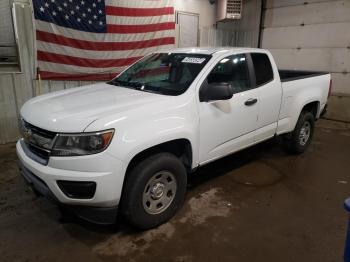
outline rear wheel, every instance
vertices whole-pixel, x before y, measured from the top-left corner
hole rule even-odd
[[[302,153],[307,149],[311,142],[313,136],[314,128],[314,115],[310,112],[306,111],[302,111],[300,115],[297,123],[295,128],[291,133],[287,134],[284,138],[287,151],[291,153],[298,154]]]
[[[127,177],[121,204],[121,212],[132,225],[142,229],[147,229],[155,227],[169,220],[176,212],[182,204],[184,200],[186,191],[187,179],[186,169],[180,160],[175,156],[169,153],[159,153],[145,159],[135,166],[130,172]]]

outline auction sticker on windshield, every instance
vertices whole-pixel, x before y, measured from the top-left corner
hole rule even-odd
[[[207,58],[202,58],[190,57],[186,57],[181,61],[184,63],[192,63],[199,64],[203,63],[206,59]]]

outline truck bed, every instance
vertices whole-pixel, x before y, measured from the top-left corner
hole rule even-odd
[[[312,77],[328,74],[328,72],[309,71],[293,70],[280,70],[279,68],[278,72],[279,72],[281,82],[285,82],[302,79]]]

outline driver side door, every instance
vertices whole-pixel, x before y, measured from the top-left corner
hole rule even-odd
[[[258,113],[258,94],[252,74],[251,69],[252,63],[249,55],[243,54],[227,56],[219,61],[208,75],[203,84],[209,83],[228,83],[234,88],[234,94],[231,99],[199,103],[200,129],[200,143],[199,158],[201,164],[211,161],[250,145],[254,143],[255,131],[257,127]]]

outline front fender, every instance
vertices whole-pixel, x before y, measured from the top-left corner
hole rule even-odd
[[[198,125],[194,123],[189,123],[186,118],[176,117],[166,117],[168,118],[157,119],[150,121],[146,121],[143,123],[139,123],[121,133],[116,132],[116,139],[110,147],[110,151],[113,155],[127,164],[138,154],[143,151],[150,148],[163,143],[178,139],[185,139],[190,142],[192,149],[197,148],[198,141],[196,135]],[[195,155],[195,150],[192,150],[192,158],[194,163],[198,162]]]

